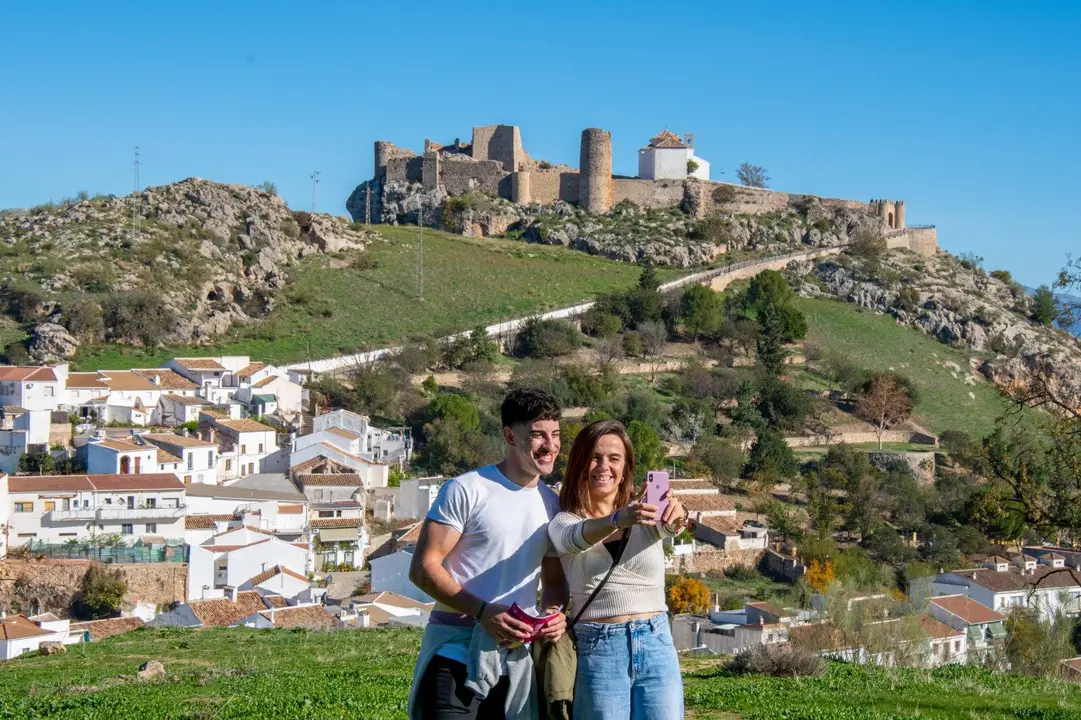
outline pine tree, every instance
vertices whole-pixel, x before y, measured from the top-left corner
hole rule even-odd
[[[767,302],[760,310],[758,318],[760,329],[757,345],[757,362],[767,372],[773,375],[779,375],[783,366],[786,353],[783,345],[785,334],[784,320],[775,305]]]

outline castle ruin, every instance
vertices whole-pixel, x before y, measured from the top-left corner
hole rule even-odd
[[[374,178],[367,186],[370,217],[378,222],[379,191],[390,183],[418,184],[452,197],[474,192],[502,198],[521,205],[551,205],[560,200],[578,206],[591,214],[603,214],[624,201],[647,208],[680,207],[700,218],[715,212],[756,215],[781,212],[794,203],[813,197],[711,181],[691,176],[681,179],[650,179],[612,175],[611,132],[591,127],[581,132],[579,169],[533,159],[524,148],[519,127],[510,125],[474,126],[469,144],[456,139],[446,146],[426,138],[422,155],[382,140],[374,142],[375,164]],[[932,254],[938,248],[934,228],[906,228],[904,201],[875,199],[868,202],[827,198],[813,198],[827,209],[845,209],[879,218],[891,239],[890,247],[907,247],[924,254]]]

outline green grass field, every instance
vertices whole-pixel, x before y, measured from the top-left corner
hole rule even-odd
[[[991,384],[981,379],[974,384],[967,384],[964,380],[969,374],[969,354],[941,343],[917,330],[901,326],[891,317],[875,314],[851,304],[826,299],[799,299],[799,307],[806,314],[809,328],[806,341],[829,351],[835,351],[862,368],[874,371],[893,370],[911,379],[920,395],[912,419],[937,434],[949,429],[965,431],[977,438],[987,434],[1006,407],[1006,403]],[[947,362],[956,363],[960,371],[945,366]]]
[[[237,329],[233,335],[210,347],[172,347],[149,351],[120,346],[88,348],[76,357],[78,369],[122,368],[158,365],[168,358],[186,354],[243,354],[276,363],[315,359],[398,343],[418,334],[439,336],[494,322],[584,302],[600,294],[632,287],[641,271],[637,266],[598,258],[569,249],[490,238],[472,238],[424,230],[424,301],[417,300],[417,228],[379,227],[387,242],[372,244],[371,251],[379,266],[365,271],[329,265],[346,265],[350,257],[309,256],[295,267],[285,294],[291,301],[282,300],[267,319]],[[681,272],[662,268],[657,273],[666,281]]]
[[[0,717],[12,720],[51,718],[228,720],[241,718],[386,720],[405,717],[407,694],[420,637],[418,630],[365,630],[325,632],[231,629],[144,629],[95,644],[71,646],[64,655],[24,657],[0,664]],[[684,683],[689,717],[758,720],[898,720],[912,718],[1069,718],[1081,716],[1081,689],[1074,685],[993,673],[976,668],[890,671],[834,664],[825,676],[809,680],[726,676],[713,661],[689,660]],[[146,683],[134,679],[138,666],[149,659],[163,662],[167,676]]]

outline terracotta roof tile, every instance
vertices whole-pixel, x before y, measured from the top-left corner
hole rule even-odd
[[[277,595],[264,595],[263,598],[264,602],[269,606],[275,608],[283,608],[288,607],[288,602],[283,596]]]
[[[32,366],[0,366],[0,381],[11,381],[26,382],[30,381],[43,382],[57,381],[57,377],[54,371],[51,367]]]
[[[423,603],[401,595],[388,591],[379,591],[366,594],[354,599],[357,604],[368,603],[386,605],[406,609],[411,609],[426,610],[430,608],[430,604]]]
[[[248,365],[236,372],[236,375],[241,378],[248,378],[262,370],[266,367],[266,363],[260,362],[250,362]]]
[[[313,528],[320,528],[324,529],[337,528],[359,528],[362,521],[359,517],[357,518],[328,518],[311,520],[309,524]]]
[[[216,420],[214,424],[239,432],[277,432],[275,428],[269,426],[251,419],[245,418],[240,419]]]
[[[405,545],[416,544],[419,540],[421,530],[423,526],[423,521],[419,521],[408,528],[407,531],[397,538],[397,543],[400,545]]]
[[[672,490],[678,495],[680,491],[705,490],[716,490],[716,487],[710,481],[702,479],[671,479],[670,483]]]
[[[964,632],[953,628],[928,615],[921,615],[919,619],[921,626],[931,639],[941,639],[951,637],[964,636]]]
[[[279,574],[283,574],[305,582],[309,582],[308,578],[286,567],[280,566],[275,566],[252,577],[248,582],[253,585],[257,585],[270,579]]]
[[[190,609],[204,627],[227,627],[255,613],[266,609],[266,605],[257,591],[242,591],[237,593],[237,599],[235,603],[228,597],[205,600],[193,601],[189,603]]]
[[[187,436],[170,433],[148,433],[141,436],[146,440],[156,445],[161,444],[175,447],[190,448],[217,448],[216,444],[191,436]]]
[[[118,617],[70,624],[71,632],[89,631],[92,642],[135,630],[144,626],[144,621],[137,617]]]
[[[697,494],[679,495],[679,501],[693,518],[694,513],[702,511],[728,511],[735,510],[735,505],[733,501],[726,496],[720,495]]]
[[[360,439],[361,436],[357,433],[340,427],[331,427],[326,429],[326,432],[352,440]]]
[[[1022,576],[1016,567],[1002,573],[990,568],[981,568],[969,570],[956,570],[952,573],[997,593],[1030,590],[1037,586],[1041,588],[1058,588],[1081,587],[1081,574],[1070,568],[1054,568],[1047,566],[1040,566]]]
[[[155,388],[163,390],[197,390],[199,386],[195,383],[170,369],[162,368],[158,369],[134,369],[131,372],[149,381]],[[155,376],[159,380],[155,385],[154,381]]]
[[[279,378],[277,376],[269,376],[253,384],[253,387],[257,388],[261,388],[266,386],[272,383]]]
[[[328,474],[297,474],[297,480],[304,486],[359,486],[363,485],[363,480],[357,473],[340,473]]]
[[[108,385],[104,381],[103,377],[95,372],[73,372],[68,375],[66,387],[70,389],[77,388],[85,388],[108,389]]]
[[[204,515],[188,515],[184,518],[185,522],[185,529],[189,530],[198,529],[216,529],[216,521],[230,521],[234,519],[234,516],[230,514],[206,514]]]
[[[279,505],[278,510],[278,514],[303,514],[304,510],[304,506],[300,504],[290,504],[286,505]]]
[[[227,369],[213,358],[174,358],[174,361],[180,366],[190,370],[199,370],[224,371]]]
[[[88,479],[95,489],[101,491],[154,489],[159,490],[183,490],[186,486],[171,473],[148,473],[146,474],[109,474],[87,475]]]
[[[200,406],[207,405],[208,401],[202,398],[191,396],[186,396],[174,394],[164,394],[161,398],[162,400],[166,400],[178,405],[187,406]]]
[[[163,449],[157,447],[156,461],[160,464],[177,464],[183,462],[182,458],[175,456]]]
[[[160,389],[147,379],[131,371],[101,371],[100,373],[110,390],[117,391],[151,391]]]
[[[284,628],[329,629],[340,626],[339,621],[322,606],[314,605],[301,607],[292,607],[273,611],[265,610],[260,613],[264,617],[273,621],[275,627]]]
[[[24,616],[22,615],[13,615],[0,620],[0,638],[7,640],[12,640],[26,638],[43,636],[52,634],[52,631],[45,630]]]
[[[1005,616],[964,595],[951,595],[953,596],[932,597],[929,602],[941,608],[947,612],[970,624],[976,624],[1003,621],[1007,620]]]
[[[136,443],[124,440],[108,439],[104,439],[91,444],[96,444],[106,448],[123,452],[140,451],[151,451],[155,448],[136,444]]]
[[[63,491],[72,492],[93,490],[93,487],[85,475],[70,475],[66,476],[9,476],[9,493],[36,493],[54,491]]]
[[[711,516],[704,517],[698,522],[702,525],[728,536],[734,536],[739,535],[741,529],[745,526],[748,521],[755,521],[762,522],[762,516],[754,513],[737,512],[731,515]]]

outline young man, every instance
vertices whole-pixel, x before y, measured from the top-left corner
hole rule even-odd
[[[536,702],[522,704],[534,692],[532,664],[521,642],[531,634],[531,627],[507,614],[513,602],[526,609],[536,608],[539,579],[542,589],[541,605],[545,614],[556,613],[567,600],[563,569],[550,544],[546,526],[559,510],[558,495],[539,479],[552,472],[560,448],[558,403],[546,392],[522,388],[507,395],[501,409],[506,455],[501,462],[446,481],[423,524],[410,570],[410,579],[436,601],[422,644],[410,697],[410,717],[416,720],[462,719],[501,720],[506,716],[529,717]],[[478,646],[483,645],[484,635],[475,631],[478,622],[498,644],[497,659],[487,682],[477,682]],[[542,630],[541,636],[554,641],[564,633],[566,622],[561,613]]]

